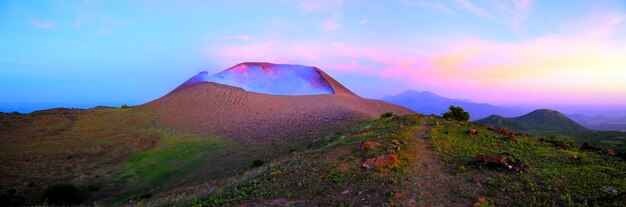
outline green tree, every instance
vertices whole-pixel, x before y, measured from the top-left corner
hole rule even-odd
[[[469,120],[470,116],[470,115],[467,111],[466,113],[462,107],[453,106],[449,106],[449,111],[445,112],[443,115],[444,118],[451,119],[459,121],[465,121]]]

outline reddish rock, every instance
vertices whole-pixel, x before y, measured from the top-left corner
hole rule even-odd
[[[279,171],[274,171],[269,174],[273,175],[278,175],[284,173],[282,171],[278,170]]]
[[[499,134],[508,135],[510,134],[509,130],[506,128],[495,128],[494,131],[495,132]]]
[[[602,149],[600,148],[595,146],[589,143],[585,142],[580,149],[582,150],[593,151],[599,151]]]
[[[395,154],[399,152],[400,150],[400,146],[394,146],[387,148],[387,152],[391,154]]]
[[[358,147],[360,149],[374,149],[380,146],[381,144],[377,142],[369,141],[364,141],[360,143]]]
[[[571,145],[563,143],[554,143],[554,146],[557,148],[568,150],[572,149]]]
[[[489,154],[481,154],[476,156],[475,156],[471,162],[470,160],[470,164],[485,164],[487,167],[492,168],[502,168],[512,170],[518,172],[522,172],[527,169],[526,165],[520,162],[515,162],[511,159],[504,156]]]
[[[487,200],[483,197],[481,196],[477,198],[477,200],[473,206],[475,207],[479,207],[482,206],[482,205],[487,203]]]
[[[466,132],[466,134],[473,135],[477,135],[478,133],[478,129],[468,129]]]
[[[511,133],[507,135],[507,139],[510,141],[517,142],[517,139],[515,134]]]
[[[369,169],[372,169],[390,167],[397,166],[399,162],[397,155],[393,154],[388,154],[390,155],[384,155],[374,158],[368,159],[363,163],[362,167]]]
[[[507,167],[507,158],[503,156],[496,155],[490,154],[482,154],[475,156],[471,162],[471,163],[476,164],[483,163],[489,165],[495,165],[505,167]]]
[[[394,140],[391,141],[392,143],[398,146],[402,145],[401,144],[399,141],[394,139]]]
[[[601,154],[612,155],[617,155],[617,154],[614,150],[610,149],[606,149],[601,151],[603,153]]]

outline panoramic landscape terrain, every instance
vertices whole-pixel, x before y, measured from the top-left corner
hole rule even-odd
[[[91,0],[79,1],[49,0],[43,1],[2,1],[0,9],[0,83],[0,206],[431,206],[626,206],[626,80],[626,1],[599,1],[590,2],[514,0],[494,1],[445,0],[390,1],[312,0],[276,1],[144,1],[124,2]]]

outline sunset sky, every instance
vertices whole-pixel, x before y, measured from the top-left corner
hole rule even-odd
[[[499,105],[626,105],[626,1],[514,0],[431,0],[365,1],[357,0],[199,1],[14,1],[0,1],[0,103],[139,104],[158,98],[201,71],[216,73],[241,62],[256,61],[317,66],[360,95],[369,98],[379,98],[407,90],[430,91],[444,96],[467,99]]]

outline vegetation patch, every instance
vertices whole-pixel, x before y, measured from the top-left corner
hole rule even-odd
[[[230,146],[231,142],[215,137],[182,136],[176,135],[164,135],[154,148],[144,152],[137,153],[124,161],[126,171],[125,175],[134,177],[144,183],[148,184],[148,187],[154,187],[186,174],[211,156],[211,154],[224,149]]]
[[[477,123],[472,123],[452,121],[436,117],[431,117],[431,139],[437,154],[452,166],[460,166],[467,165],[472,158],[481,154],[491,154],[509,158],[517,162],[525,163],[527,167],[523,172],[501,171],[496,171],[485,168],[469,168],[461,175],[483,187],[480,193],[495,204],[499,206],[570,206],[584,205],[619,206],[621,201],[614,199],[626,190],[626,163],[622,158],[590,152],[581,151],[576,148],[560,148],[554,146],[573,145],[573,141],[553,136],[539,137],[517,136],[517,142],[501,139],[502,135],[489,130]],[[476,128],[481,132],[477,135],[470,135],[466,133],[469,128]]]

